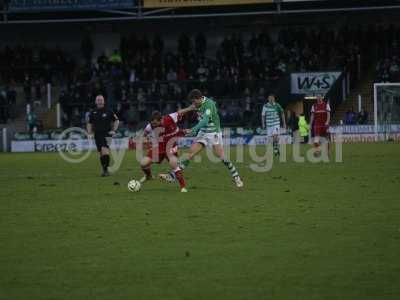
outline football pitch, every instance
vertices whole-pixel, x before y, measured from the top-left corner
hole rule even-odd
[[[82,164],[68,164],[57,154],[0,154],[0,299],[231,299],[400,299],[400,144],[351,144],[343,145],[343,163],[293,163],[288,150],[288,163],[275,162],[270,172],[256,173],[249,169],[250,160],[245,148],[245,162],[237,165],[246,186],[242,192],[235,188],[224,166],[204,160],[201,164],[194,163],[185,171],[189,193],[179,193],[177,186],[156,181],[145,183],[139,193],[128,192],[126,185],[130,179],[142,177],[133,152],[128,152],[120,170],[108,178],[99,178],[98,156],[94,153]],[[155,166],[155,171],[166,170],[168,165]]]

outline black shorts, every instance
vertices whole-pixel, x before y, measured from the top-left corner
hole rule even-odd
[[[95,143],[98,151],[100,152],[102,147],[109,148],[108,142],[107,140],[109,137],[108,133],[103,133],[104,132],[100,133],[95,133],[94,136]]]

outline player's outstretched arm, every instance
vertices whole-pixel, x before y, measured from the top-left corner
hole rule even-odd
[[[86,125],[86,128],[88,135],[92,135],[93,130],[93,126],[91,122],[90,124],[89,121]]]
[[[327,111],[327,117],[326,124],[324,125],[329,126],[331,117],[330,111]]]
[[[118,129],[120,121],[119,121],[118,117],[114,114],[113,116],[113,120],[114,120],[112,125],[112,129],[110,133],[111,135],[115,135],[115,134]]]
[[[195,106],[194,105],[190,105],[189,107],[182,109],[181,109],[177,111],[178,113],[178,115],[182,116],[189,112],[196,110]]]
[[[86,124],[86,129],[89,136],[91,136],[93,133],[93,123],[92,125],[93,121],[92,112],[91,113],[90,111],[88,120]]]
[[[283,128],[287,129],[286,128],[286,120],[284,112],[282,110],[281,115]]]
[[[119,125],[120,122],[119,119],[116,119],[113,123],[112,131],[113,130],[115,133],[118,129]]]

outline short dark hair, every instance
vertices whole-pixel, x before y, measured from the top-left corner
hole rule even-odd
[[[191,90],[188,96],[188,100],[192,101],[193,100],[200,98],[203,96],[200,90],[196,89],[192,89],[194,90]]]
[[[156,120],[158,121],[161,120],[162,117],[161,112],[157,111],[154,111],[152,112],[151,121]]]

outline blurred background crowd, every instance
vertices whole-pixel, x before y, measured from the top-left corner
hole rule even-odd
[[[26,102],[32,103],[45,97],[45,85],[49,82],[60,86],[61,91],[58,99],[63,108],[63,126],[83,124],[92,105],[95,95],[101,93],[105,95],[120,119],[133,126],[147,118],[151,110],[156,109],[166,112],[170,112],[186,104],[186,94],[192,87],[200,88],[219,102],[223,123],[252,124],[255,120],[253,116],[265,101],[268,93],[277,88],[281,79],[293,72],[353,69],[360,54],[364,61],[378,61],[376,68],[376,80],[386,82],[400,80],[400,28],[393,25],[371,25],[355,27],[326,28],[322,25],[318,28],[292,27],[280,30],[278,35],[273,38],[267,30],[247,35],[238,33],[221,36],[217,45],[212,45],[205,34],[176,34],[175,49],[167,49],[161,35],[139,35],[132,33],[121,37],[119,47],[108,54],[103,53],[95,57],[93,42],[89,36],[82,39],[79,57],[70,54],[59,46],[32,48],[22,45],[3,47],[0,51],[0,108],[0,122],[13,117],[12,105],[16,102],[16,85],[22,85]],[[346,115],[345,124],[363,123],[367,119],[349,111]]]

